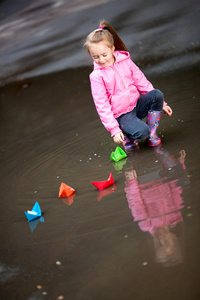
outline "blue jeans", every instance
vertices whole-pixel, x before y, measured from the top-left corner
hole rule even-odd
[[[146,117],[149,110],[158,111],[162,111],[163,106],[164,96],[162,92],[158,90],[153,90],[140,97],[135,108],[130,112],[124,114],[117,118],[120,128],[127,137],[134,140],[138,140],[145,139],[149,137],[150,131],[148,125],[141,120]]]

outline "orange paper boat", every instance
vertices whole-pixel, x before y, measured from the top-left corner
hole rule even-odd
[[[100,190],[101,190],[109,186],[114,183],[113,177],[111,172],[108,179],[109,180],[96,182],[91,182],[92,184]]]
[[[64,183],[61,183],[59,190],[59,198],[64,197],[68,197],[74,193],[76,191],[71,187],[69,186]]]

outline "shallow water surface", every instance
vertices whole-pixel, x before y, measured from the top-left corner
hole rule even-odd
[[[199,203],[198,199],[199,183],[199,157],[198,140],[199,91],[196,79],[199,70],[191,70],[183,74],[160,78],[152,77],[151,81],[165,93],[166,101],[173,107],[173,114],[171,118],[163,116],[158,130],[163,142],[161,148],[150,148],[144,142],[140,142],[140,148],[127,158],[117,163],[111,162],[110,155],[116,146],[100,122],[91,99],[88,80],[89,68],[80,68],[19,83],[10,85],[2,89],[1,100],[1,206],[1,264],[0,275],[2,299],[57,299],[60,295],[67,299],[147,299],[148,294],[157,299],[197,299],[199,292]],[[36,200],[40,204],[44,220],[38,220],[30,224],[27,221],[23,211],[31,210]],[[106,180],[111,171],[116,184],[101,192],[96,190],[90,181]],[[75,188],[75,195],[70,198],[58,198],[58,192],[61,181]]]

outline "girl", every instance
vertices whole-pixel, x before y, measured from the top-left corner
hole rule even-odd
[[[90,76],[91,88],[92,94],[97,111],[104,126],[110,133],[116,143],[123,143],[125,150],[129,150],[138,145],[137,140],[148,139],[148,145],[153,146],[157,146],[161,141],[156,132],[161,117],[162,109],[167,115],[171,116],[172,110],[164,101],[163,95],[161,91],[155,89],[152,85],[146,78],[139,68],[133,63],[126,47],[113,28],[104,20],[100,22],[99,28],[90,33],[87,37],[84,45],[87,49],[94,63],[94,69]],[[147,125],[141,120],[147,116]]]

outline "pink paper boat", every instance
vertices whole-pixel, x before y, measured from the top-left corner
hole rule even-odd
[[[109,180],[96,182],[91,182],[92,184],[100,190],[101,190],[109,186],[114,183],[113,177],[111,172],[108,179]]]

